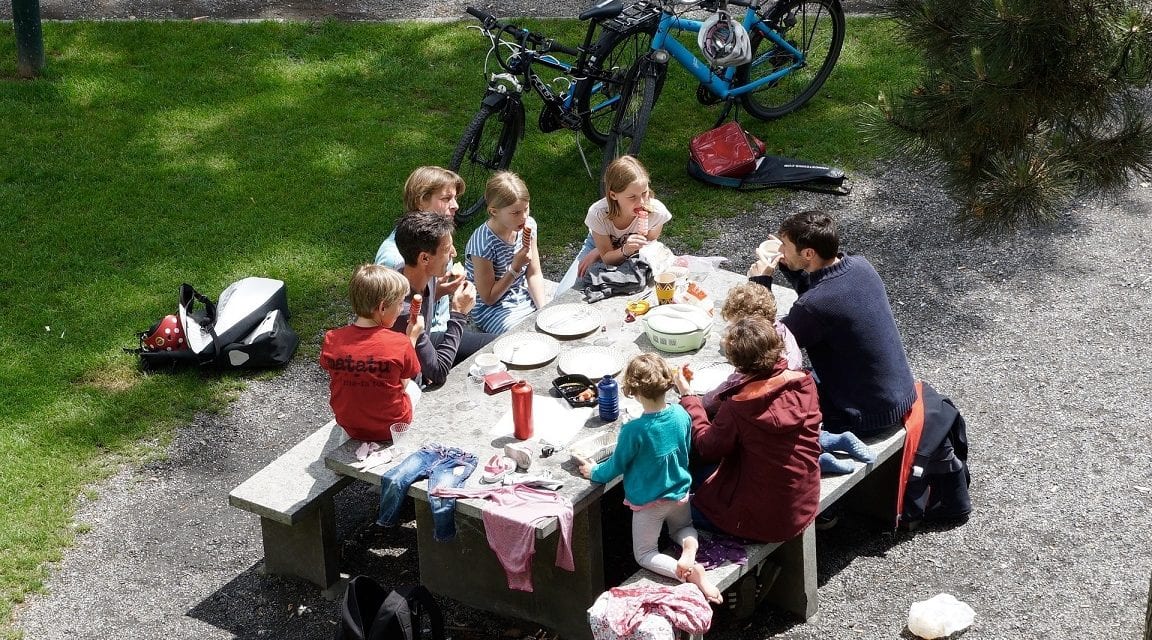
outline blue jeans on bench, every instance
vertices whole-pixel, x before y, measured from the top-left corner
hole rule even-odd
[[[463,485],[478,464],[475,456],[458,448],[444,446],[434,443],[428,443],[383,475],[381,479],[381,500],[377,524],[388,527],[398,525],[398,516],[405,497],[412,483],[424,478],[429,478],[428,490],[434,528],[433,535],[437,541],[451,540],[457,534],[454,519],[455,498],[440,498],[430,495],[435,488],[457,488]]]

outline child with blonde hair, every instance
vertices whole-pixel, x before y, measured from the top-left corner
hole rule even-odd
[[[453,171],[437,166],[421,166],[411,171],[404,185],[403,192],[404,212],[427,211],[439,214],[452,220],[459,207],[457,198],[465,192],[466,185],[463,179]],[[450,316],[450,298],[465,279],[463,272],[457,272],[438,279],[438,291],[441,295],[434,303],[432,321],[428,328],[430,334],[443,334],[447,328],[447,322]],[[404,268],[404,259],[396,245],[396,228],[395,227],[378,248],[374,262],[399,271]]]
[[[472,319],[481,330],[494,334],[503,333],[545,305],[548,301],[537,245],[536,222],[530,215],[530,195],[524,181],[514,173],[503,171],[492,175],[485,187],[485,199],[489,214],[488,220],[474,231],[465,248],[465,269],[467,276],[476,286],[478,301],[471,312]]]
[[[406,335],[390,329],[400,315],[409,287],[407,279],[395,270],[381,265],[366,264],[356,268],[349,285],[349,298],[356,317],[352,324],[325,332],[319,363],[330,375],[330,404],[337,422],[352,438],[370,441],[391,441],[390,425],[397,422],[411,422],[413,403],[405,390],[409,381],[419,375],[421,370],[414,346],[424,328],[423,317],[409,324]]]
[[[604,172],[603,184],[605,197],[589,206],[585,221],[590,233],[577,259],[577,275],[582,278],[591,266],[600,261],[609,266],[615,266],[636,255],[644,245],[660,238],[663,226],[673,218],[667,207],[652,195],[648,170],[635,157],[624,155],[611,162]]]
[[[643,406],[643,415],[622,425],[613,454],[600,464],[578,458],[580,475],[595,482],[605,483],[622,474],[626,502],[633,511],[632,535],[634,557],[641,566],[658,574],[694,583],[711,603],[722,602],[722,595],[706,576],[705,568],[695,560],[699,544],[688,501],[691,478],[688,467],[691,418],[679,404],[668,405],[664,395],[676,382],[677,370],[656,354],[642,354],[630,360],[624,372],[621,390],[625,395],[636,398]],[[666,522],[670,537],[683,548],[678,560],[659,552],[658,539]]]

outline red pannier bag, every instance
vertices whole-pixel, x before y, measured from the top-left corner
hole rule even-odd
[[[690,142],[690,152],[693,160],[708,174],[727,177],[742,177],[752,172],[756,167],[756,161],[765,153],[765,143],[743,129],[738,122],[732,121],[696,136]]]

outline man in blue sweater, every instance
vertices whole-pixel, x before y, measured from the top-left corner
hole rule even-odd
[[[883,282],[868,260],[840,252],[836,222],[822,211],[802,211],[786,218],[779,229],[780,253],[761,256],[748,272],[751,279],[770,288],[773,273],[778,270],[799,294],[788,315],[781,319],[808,354],[817,383],[825,430],[836,433],[850,431],[860,436],[870,436],[900,424],[915,400],[914,382]]]

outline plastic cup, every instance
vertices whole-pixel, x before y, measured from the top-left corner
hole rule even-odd
[[[677,275],[672,272],[663,272],[655,276],[655,285],[657,300],[658,304],[667,304],[672,303],[675,292]]]
[[[475,376],[470,375],[465,378],[465,391],[464,398],[454,406],[458,411],[469,411],[478,408],[480,401],[485,397],[484,388],[484,380],[483,374]]]
[[[390,430],[392,437],[393,447],[399,450],[408,448],[412,436],[409,423],[394,423],[390,426]]]

